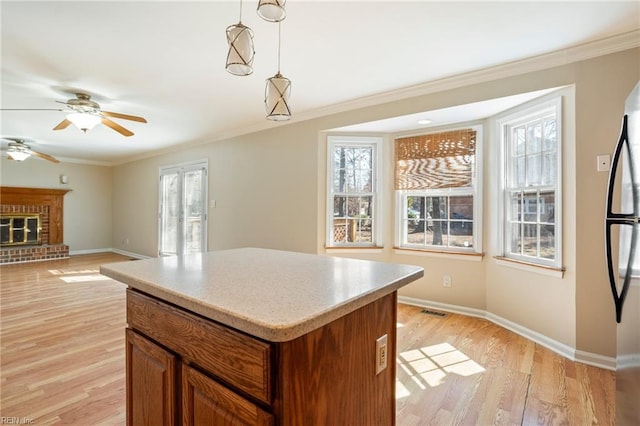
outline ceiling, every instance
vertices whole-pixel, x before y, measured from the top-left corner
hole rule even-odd
[[[1,108],[59,108],[78,91],[90,94],[103,110],[145,117],[149,123],[115,120],[136,134],[127,138],[102,125],[84,134],[74,126],[58,131],[51,130],[65,117],[61,111],[0,111],[1,136],[29,139],[32,148],[63,160],[112,165],[172,149],[181,144],[197,144],[282,125],[264,119],[264,80],[277,72],[278,25],[263,21],[254,13],[258,0],[244,0],[242,22],[254,30],[256,54],[252,76],[234,77],[223,69],[227,52],[225,28],[239,20],[240,1],[121,1],[4,1],[0,2],[2,51]],[[328,114],[357,102],[432,81],[515,61],[640,29],[640,3],[634,0],[594,2],[516,1],[483,2],[387,1],[288,1],[286,18],[282,25],[281,73],[292,80],[292,122]],[[394,131],[405,126],[394,119],[349,128],[360,131]],[[461,113],[456,108],[438,111],[442,115]]]

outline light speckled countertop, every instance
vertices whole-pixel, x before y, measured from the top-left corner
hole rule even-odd
[[[380,298],[423,276],[422,267],[254,248],[244,248],[186,255],[181,257],[166,257],[109,264],[101,266],[101,273],[131,287],[267,341],[280,342],[292,340],[347,314]]]

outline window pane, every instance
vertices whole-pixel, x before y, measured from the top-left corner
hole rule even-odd
[[[347,237],[348,233],[347,226],[347,219],[341,218],[333,218],[333,241],[343,243],[347,242]]]
[[[448,244],[447,225],[446,221],[437,220],[432,221],[431,232],[429,232],[431,235],[430,244],[436,246],[447,246]]]
[[[526,149],[527,155],[531,154],[540,153],[541,149],[542,130],[540,121],[527,125],[527,134]]]
[[[557,176],[556,175],[556,168],[557,160],[556,153],[546,153],[543,158],[542,173],[543,175],[541,185],[551,185],[556,183]]]
[[[526,172],[525,163],[526,157],[522,156],[513,159],[513,168],[514,166],[513,175],[511,180],[512,184],[512,187],[524,187],[526,184]]]
[[[521,215],[521,195],[518,191],[518,193],[511,193],[511,197],[510,202],[511,206],[510,209],[511,215],[510,219],[514,221],[518,221],[522,220]]]
[[[518,127],[514,129],[513,133],[514,141],[514,154],[517,156],[523,156],[525,153],[525,127]]]
[[[426,197],[426,208],[427,210],[426,215],[427,219],[432,218],[433,220],[437,220],[444,219],[448,218],[448,212],[447,197]]]
[[[361,192],[372,192],[372,171],[369,169],[365,170],[356,170],[353,177],[354,179],[352,185],[349,185],[348,191]]]
[[[466,196],[453,196],[449,197],[450,219],[473,220],[473,196],[470,195]]]
[[[540,222],[542,223],[555,224],[555,191],[551,191],[547,192],[540,192]]]
[[[524,224],[523,227],[523,255],[528,256],[536,257],[538,253],[537,252],[537,224]]]
[[[465,221],[451,221],[449,225],[450,229],[449,241],[451,246],[456,247],[473,247],[473,222]]]
[[[426,232],[418,230],[418,226],[412,230],[408,229],[406,237],[406,242],[409,244],[420,245],[424,246],[427,245],[426,236]]]
[[[543,124],[544,128],[543,145],[543,149],[546,151],[556,151],[557,141],[557,127],[555,118],[551,119],[546,119]]]
[[[178,173],[166,174],[162,176],[162,187],[161,191],[162,195],[161,230],[161,246],[160,251],[165,254],[177,254],[178,250],[177,237],[179,226],[180,204],[178,183],[179,179]]]
[[[347,202],[347,197],[345,196],[334,196],[334,210],[333,214],[334,218],[341,217],[339,218],[346,217],[347,209],[346,210]]]
[[[542,155],[538,154],[527,156],[526,164],[527,172],[527,186],[537,185],[541,184],[542,179],[541,166],[541,156]]]
[[[547,259],[555,259],[555,227],[552,225],[542,225],[540,229],[540,257]]]
[[[524,201],[523,210],[524,216],[523,220],[526,222],[536,222],[538,217],[537,215],[538,199],[537,193],[525,193],[523,196],[523,203]]]
[[[508,251],[513,254],[517,254],[517,255],[521,254],[522,247],[521,242],[521,225],[518,223],[512,223],[510,227],[510,246],[508,247]]]
[[[372,228],[371,219],[364,217],[359,218],[361,219],[353,220],[353,224],[356,228],[355,233],[356,234],[355,238],[355,242],[372,242]]]

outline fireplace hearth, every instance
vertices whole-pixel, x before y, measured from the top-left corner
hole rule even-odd
[[[0,264],[49,260],[69,257],[69,247],[63,243],[63,197],[69,190],[37,188],[0,187]]]

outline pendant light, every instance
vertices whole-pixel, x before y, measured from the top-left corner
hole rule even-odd
[[[274,76],[266,80],[265,95],[265,106],[267,115],[266,118],[275,121],[285,121],[291,119],[291,111],[288,104],[291,90],[291,81],[280,74],[280,55],[281,33],[281,25],[279,22],[278,27],[278,71]]]
[[[286,15],[285,5],[287,0],[260,0],[258,4],[257,11],[258,15],[263,19],[270,22],[279,22],[285,19]]]
[[[243,25],[241,21],[242,13],[242,0],[240,0],[240,17],[238,23],[227,27],[226,32],[227,40],[229,47],[226,63],[226,70],[233,75],[244,76],[252,74],[253,70],[252,66],[255,52],[253,41],[253,32],[250,28]]]

